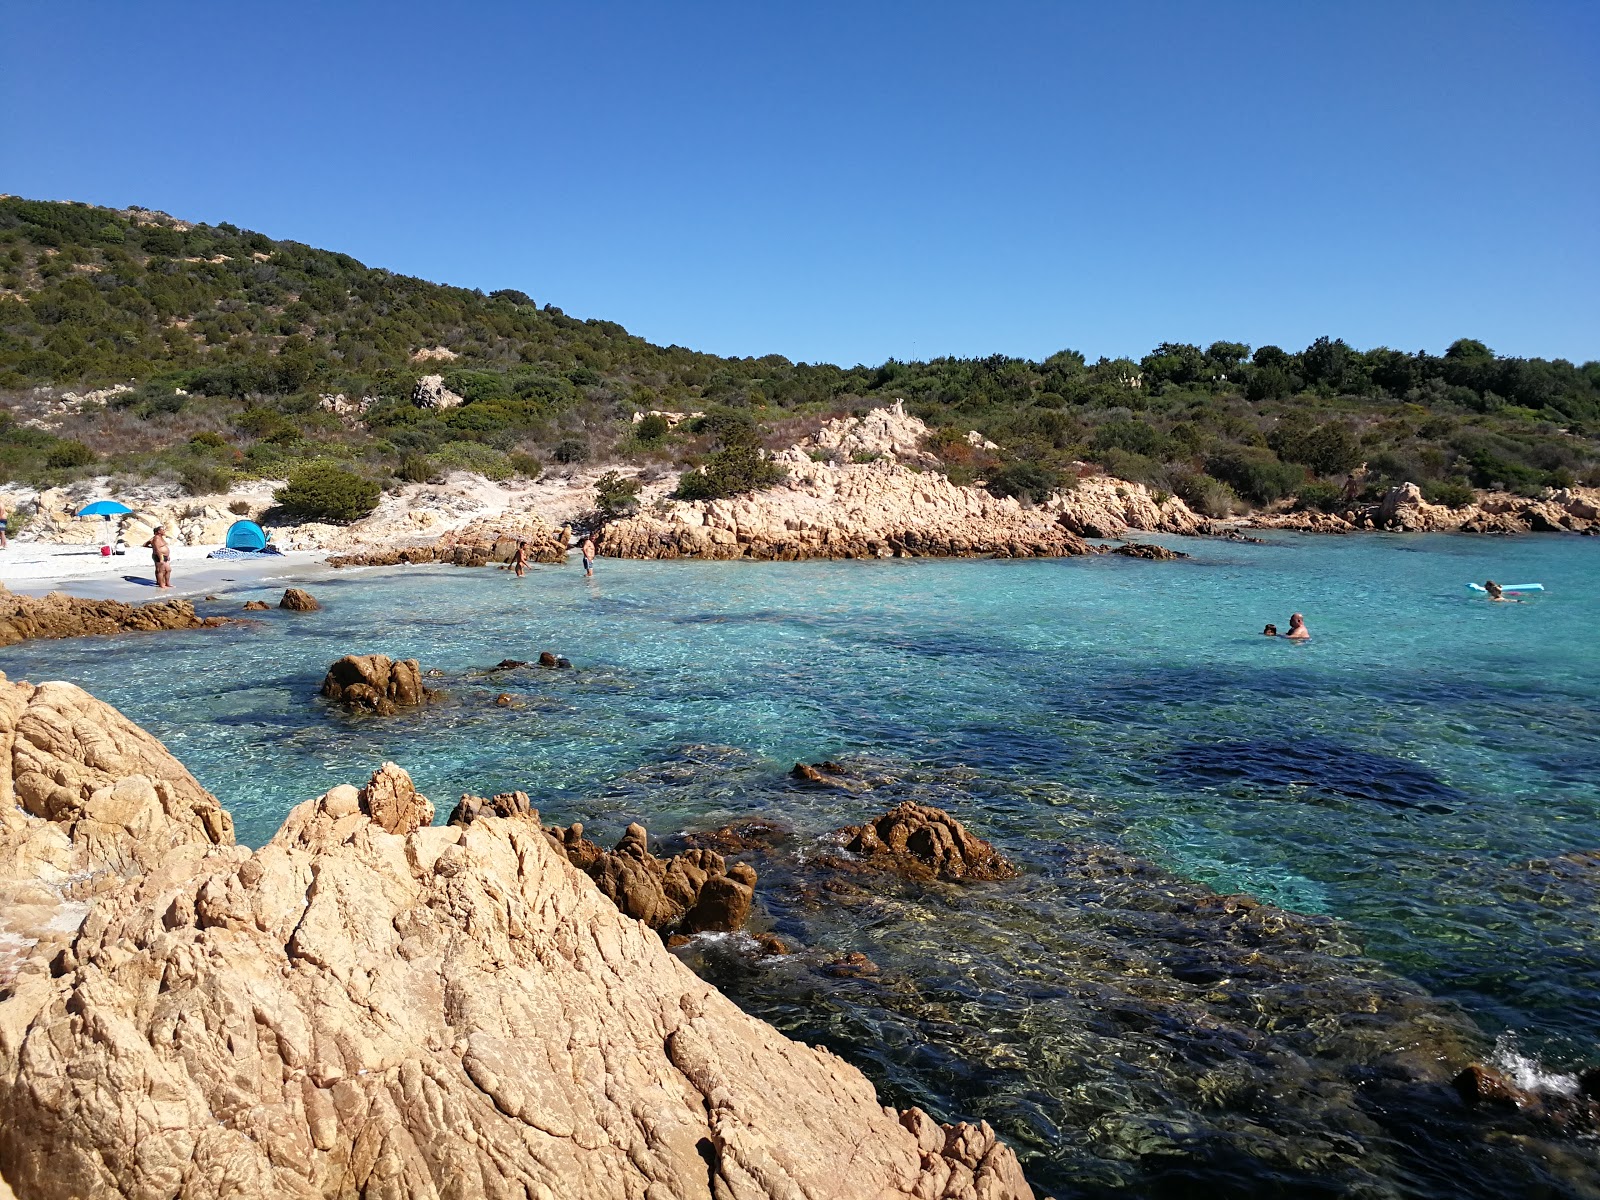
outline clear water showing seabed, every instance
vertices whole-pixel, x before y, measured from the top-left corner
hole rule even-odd
[[[762,813],[815,835],[882,810],[878,797],[801,791],[783,780],[793,762],[846,758],[886,773],[946,780],[935,799],[1026,866],[1041,872],[1061,843],[1086,839],[1112,844],[1214,888],[1337,919],[1373,960],[1464,1009],[1489,1038],[1508,1033],[1553,1071],[1600,1061],[1600,963],[1595,912],[1544,902],[1516,881],[1526,861],[1600,845],[1600,538],[1284,535],[1265,545],[1173,540],[1192,560],[896,561],[777,564],[601,561],[591,582],[574,567],[536,567],[524,581],[496,569],[419,568],[331,573],[306,584],[326,607],[320,614],[271,613],[256,627],[29,644],[0,652],[10,677],[76,681],[152,731],[233,811],[241,842],[265,841],[291,806],[392,759],[407,768],[444,817],[461,792],[528,791],[548,822],[580,820],[607,844],[634,818],[663,834]],[[315,695],[328,664],[346,652],[412,657],[445,673],[446,702],[427,711],[379,721],[333,713]],[[547,649],[570,656],[577,670],[480,677],[471,672]],[[1543,582],[1548,591],[1519,604],[1492,604],[1463,585],[1485,579]],[[1291,611],[1303,612],[1315,637],[1303,646],[1260,636],[1264,622],[1286,629]],[[235,612],[244,598],[276,598],[281,582],[199,606],[202,612]],[[525,703],[497,708],[501,691]]]

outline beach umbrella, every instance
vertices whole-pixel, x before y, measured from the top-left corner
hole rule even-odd
[[[79,517],[102,517],[106,518],[128,514],[134,510],[125,505],[113,500],[99,500],[86,505],[75,514]]]

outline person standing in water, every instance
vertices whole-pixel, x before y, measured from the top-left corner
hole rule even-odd
[[[596,552],[596,546],[591,534],[586,534],[580,547],[585,575],[587,577],[593,577],[593,565]]]
[[[1290,640],[1309,640],[1311,636],[1301,613],[1295,613],[1290,616],[1289,629],[1283,636]]]
[[[521,578],[525,576],[528,557],[527,539],[519,539],[514,560],[514,569],[516,577]]]
[[[156,587],[164,589],[171,588],[170,550],[164,531],[164,526],[157,526],[154,531],[152,537],[145,545],[152,550]]]

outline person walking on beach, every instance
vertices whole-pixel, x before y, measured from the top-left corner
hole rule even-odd
[[[514,560],[514,569],[516,577],[521,578],[525,576],[528,557],[527,539],[520,539],[518,544]]]
[[[1301,613],[1293,613],[1290,618],[1289,629],[1283,636],[1290,640],[1309,640],[1311,636]]]
[[[164,531],[164,526],[156,526],[151,539],[145,545],[152,550],[156,587],[164,589],[172,587],[171,580],[170,550]]]
[[[3,503],[0,503],[0,549],[8,549],[9,516],[8,512]]]
[[[584,569],[585,577],[593,577],[593,565],[596,552],[596,546],[591,534],[586,534],[580,547]]]

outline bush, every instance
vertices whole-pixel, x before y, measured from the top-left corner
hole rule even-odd
[[[1300,512],[1313,509],[1325,512],[1336,512],[1342,505],[1342,496],[1341,489],[1333,484],[1319,481],[1313,481],[1304,485],[1297,494],[1294,507]]]
[[[249,502],[245,500],[234,500],[228,506],[229,512],[237,516],[242,516],[246,517],[250,514],[251,506]]]
[[[1353,433],[1343,424],[1331,422],[1312,428],[1300,422],[1278,427],[1268,438],[1269,445],[1286,461],[1303,464],[1317,475],[1331,475],[1350,471],[1363,460],[1360,447]]]
[[[507,454],[483,443],[460,441],[452,441],[439,448],[432,456],[434,462],[440,468],[447,470],[460,470],[477,473],[491,480],[502,480],[510,478],[514,470]]]
[[[1428,502],[1454,508],[1464,507],[1476,502],[1476,493],[1470,485],[1457,481],[1446,480],[1431,482],[1423,486],[1424,497]]]
[[[228,442],[220,434],[210,431],[203,431],[192,436],[189,440],[189,445],[198,450],[228,449]]]
[[[1228,485],[1206,473],[1183,474],[1174,480],[1174,491],[1191,508],[1198,513],[1211,517],[1228,517],[1234,510],[1236,496]]]
[[[381,490],[376,482],[329,464],[309,464],[292,473],[286,485],[275,492],[274,499],[287,512],[302,519],[340,523],[355,521],[369,514],[377,505]]]
[[[648,414],[633,425],[633,432],[635,437],[640,443],[651,444],[660,441],[668,433],[670,426],[664,417],[654,414]]]
[[[181,467],[179,473],[182,484],[186,492],[191,495],[206,495],[226,492],[232,484],[234,476],[231,470],[203,461],[190,461]]]
[[[1061,485],[1061,473],[1046,465],[1034,462],[1012,462],[991,473],[985,484],[986,490],[998,497],[1013,497],[1039,503],[1049,498],[1050,494]]]
[[[711,500],[771,487],[782,481],[786,474],[782,468],[766,460],[755,447],[738,446],[713,454],[703,468],[685,473],[681,478],[674,497],[681,500]]]
[[[84,443],[72,439],[60,443],[48,451],[45,462],[46,467],[52,469],[72,469],[88,465],[97,461],[98,456]]]
[[[525,452],[510,452],[507,457],[514,472],[518,475],[530,481],[536,480],[542,473],[543,465],[537,457]]]
[[[397,474],[402,480],[412,483],[427,483],[435,474],[434,463],[425,455],[413,453],[403,455]]]
[[[588,459],[588,447],[583,441],[575,438],[566,438],[557,443],[552,451],[552,456],[559,462],[566,464],[580,463]]]
[[[638,511],[637,496],[641,485],[637,478],[624,478],[613,470],[601,476],[595,483],[597,509],[606,520],[613,520],[632,515]]]
[[[1206,463],[1207,473],[1232,487],[1237,494],[1257,504],[1268,504],[1295,493],[1304,482],[1306,472],[1299,466],[1282,462],[1270,453],[1241,449],[1229,450],[1212,456]]]

